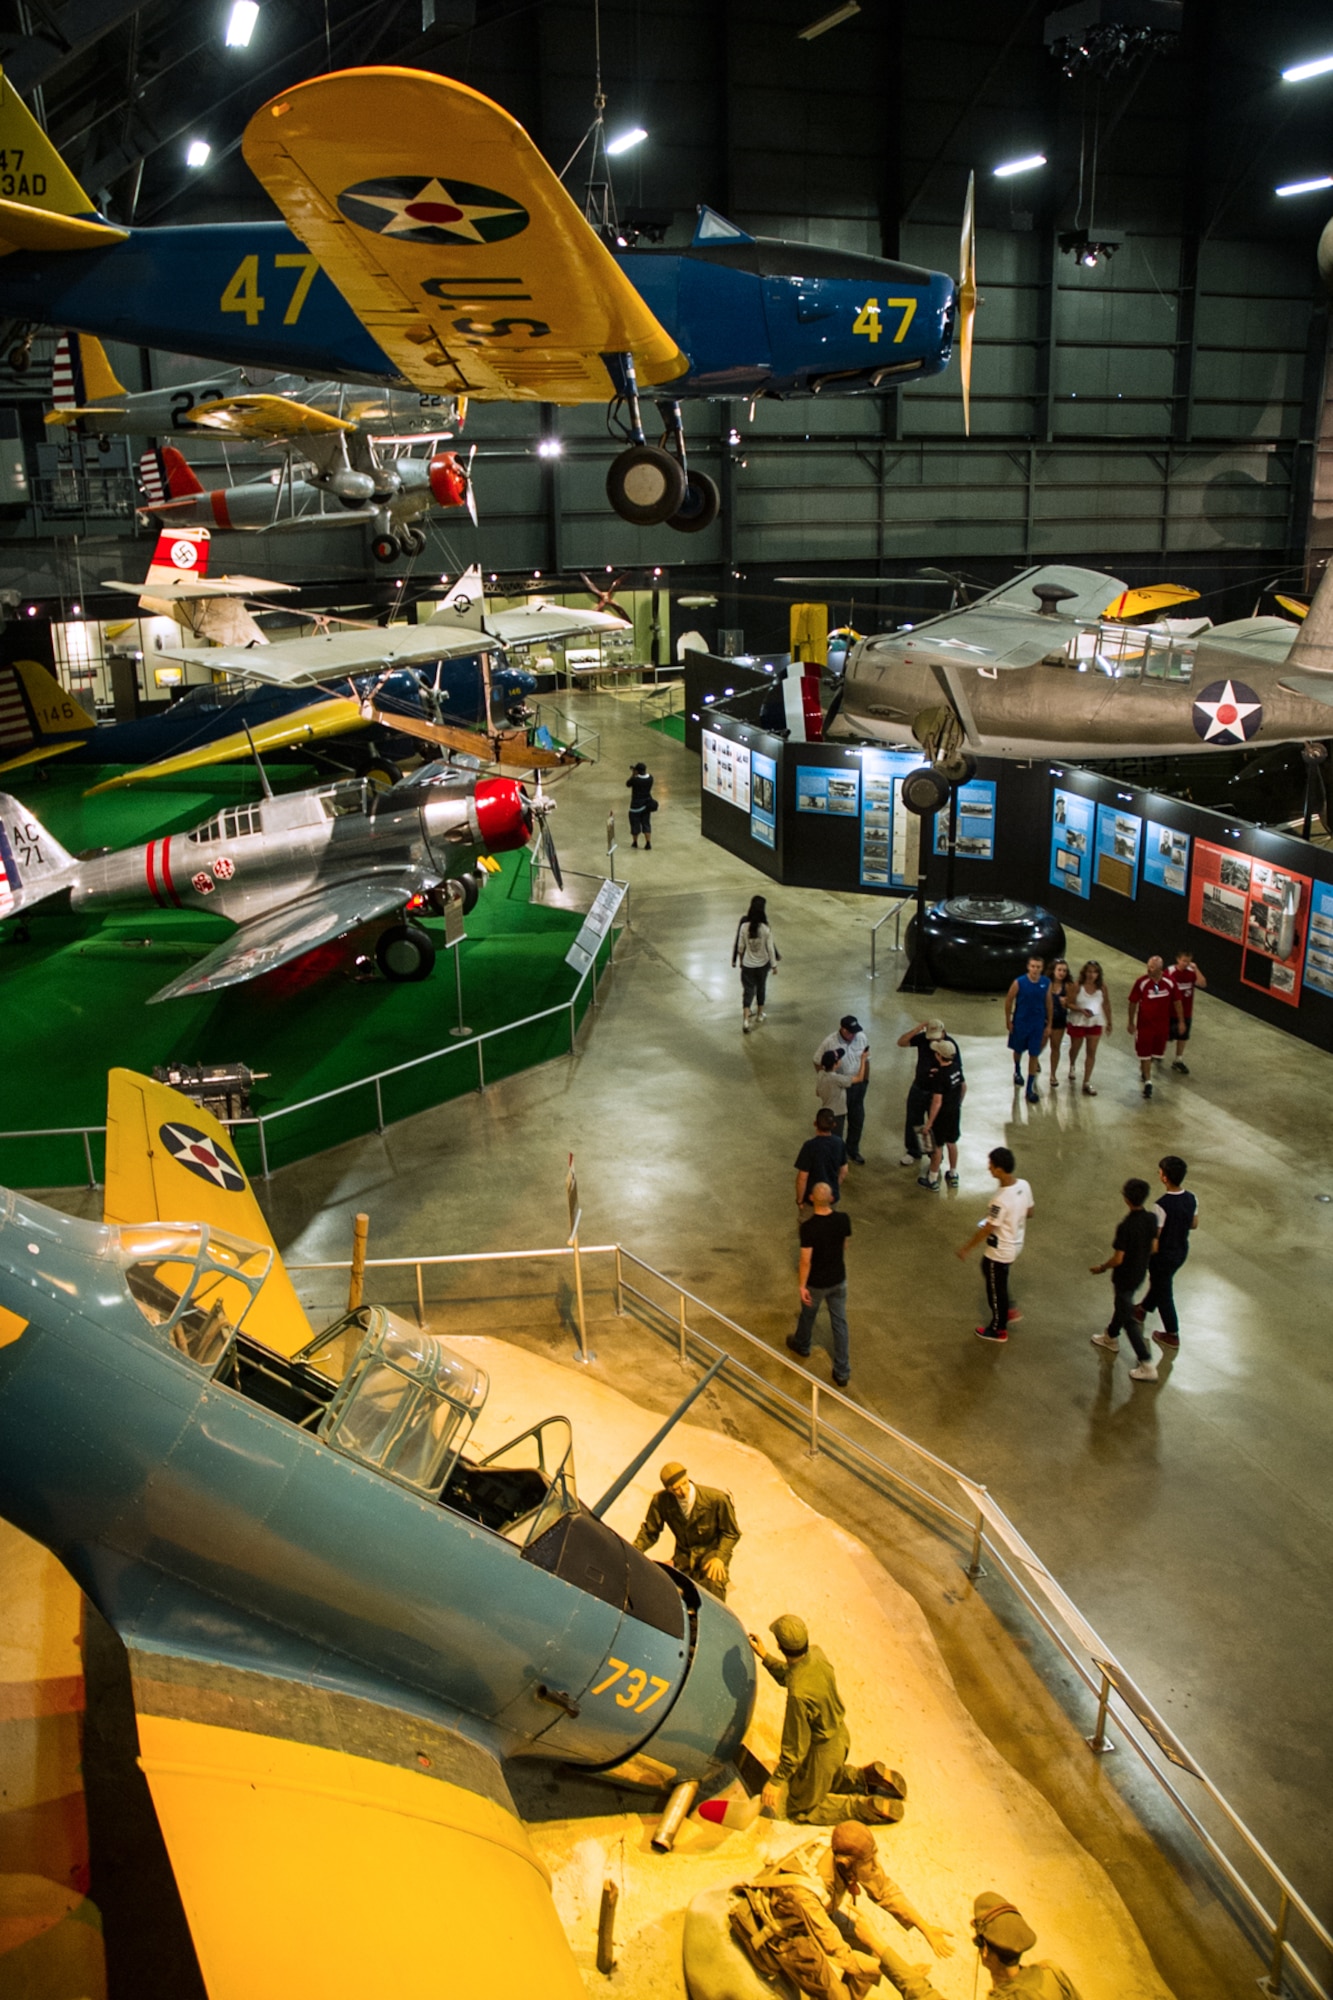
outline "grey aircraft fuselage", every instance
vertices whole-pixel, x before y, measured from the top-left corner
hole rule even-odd
[[[610,1768],[647,1747],[667,1777],[707,1778],[736,1758],[754,1701],[755,1664],[736,1616],[675,1572],[651,1562],[576,1502],[566,1420],[541,1424],[557,1475],[497,1474],[461,1451],[487,1388],[483,1371],[377,1306],[348,1317],[349,1341],[362,1347],[346,1373],[282,1357],[245,1338],[243,1312],[222,1302],[242,1286],[207,1259],[270,1254],[194,1224],[94,1225],[0,1188],[0,1514],[60,1560],[129,1646],[132,1655],[238,1670],[252,1689],[304,1686],[433,1721],[495,1758],[527,1755]],[[393,1457],[396,1402],[412,1379],[372,1363],[395,1348],[471,1387],[456,1452]],[[281,1696],[258,1725],[282,1734]]]
[[[57,406],[49,420],[54,427],[66,426],[82,434],[110,437],[119,435],[167,438],[173,433],[202,436],[229,434],[209,416],[217,406],[237,397],[281,398],[355,425],[361,431],[378,437],[405,435],[420,437],[448,435],[457,425],[457,404],[452,396],[422,393],[405,387],[368,387],[340,381],[318,381],[291,374],[272,374],[256,369],[230,368],[206,379],[180,385],[99,398],[69,414]]]
[[[924,747],[943,762],[951,751],[1003,758],[1179,755],[1252,745],[1320,740],[1333,734],[1333,673],[1324,692],[1319,673],[1287,666],[1304,630],[1278,618],[1250,618],[1189,633],[1173,626],[1122,625],[1098,614],[1125,586],[1117,579],[1088,571],[1051,567],[1030,572],[973,605],[855,645],[846,658],[841,703],[828,728],[830,741],[857,738]],[[1073,591],[1073,607],[1040,613],[1033,592],[1034,582]],[[1317,695],[1282,685],[1293,674]]]

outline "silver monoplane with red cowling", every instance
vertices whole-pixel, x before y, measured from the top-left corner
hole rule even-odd
[[[442,910],[451,899],[473,908],[490,856],[524,847],[536,831],[552,859],[547,798],[530,799],[513,778],[480,778],[435,763],[384,792],[358,778],[231,807],[189,832],[168,835],[128,849],[75,859],[18,800],[0,793],[0,916],[11,915],[66,888],[76,910],[131,905],[210,911],[237,925],[237,933],[151,997],[154,1002],[213,991],[249,981],[393,911]],[[435,960],[435,943],[420,922],[405,920],[386,927],[376,943],[376,960],[388,980],[413,981],[427,977]]]

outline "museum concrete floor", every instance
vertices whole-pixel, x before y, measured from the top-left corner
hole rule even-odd
[[[602,760],[561,787],[554,824],[565,865],[603,874],[607,808],[622,827],[616,870],[632,882],[632,923],[575,1059],[534,1070],[274,1176],[267,1197],[277,1239],[291,1262],[347,1256],[354,1212],[370,1212],[372,1255],[496,1250],[564,1242],[566,1154],[576,1153],[586,1242],[620,1241],[779,1348],[794,1319],[793,1158],[813,1119],[811,1051],[846,1011],[861,1016],[873,1044],[864,1156],[846,1185],[854,1396],[989,1488],[1161,1712],[1325,1919],[1333,1906],[1327,1606],[1333,1563],[1326,1271],[1333,1235],[1330,1057],[1203,996],[1187,1079],[1166,1074],[1145,1104],[1123,1030],[1130,961],[1072,935],[1071,958],[1093,949],[1107,967],[1117,1026],[1097,1065],[1095,1100],[1062,1089],[1028,1108],[1013,1093],[999,999],[942,995],[925,1004],[897,991],[903,961],[890,954],[868,981],[872,898],[772,888],[769,909],[782,958],[763,1029],[744,1038],[730,941],[748,899],[766,880],[699,836],[697,759],[640,723],[634,701],[587,693],[570,698],[582,722],[601,731]],[[773,1449],[798,1489],[860,1533],[922,1601],[962,1690],[1010,1757],[1060,1798],[1067,1817],[1142,1901],[1160,1890],[1114,1787],[1134,1792],[1128,1758],[1096,1765],[1014,1652],[963,1619],[957,1559],[932,1556],[919,1524],[790,1436]],[[1106,1317],[1110,1282],[1087,1271],[1106,1254],[1128,1174],[1150,1178],[1168,1150],[1186,1157],[1202,1220],[1179,1291],[1183,1346],[1152,1386],[1088,1345]],[[959,1193],[925,1193],[898,1162],[908,1058],[892,1045],[925,1012],[939,1011],[961,1042],[968,1080]],[[982,1212],[988,1147],[1011,1144],[1037,1203],[1013,1289],[1025,1315],[1005,1350],[977,1342],[981,1274],[952,1255]],[[572,1355],[567,1316],[552,1320],[550,1266],[469,1271],[435,1324],[551,1340]],[[588,1297],[598,1369],[654,1407],[669,1408],[683,1379],[611,1314],[604,1269]],[[624,832],[627,766],[647,758],[662,802],[652,852],[631,852]],[[452,980],[438,979],[441,1037],[450,1019]],[[730,1402],[725,1427],[744,1430],[744,1404]],[[1208,1988],[1176,1968],[1176,1990]],[[828,1354],[817,1346],[812,1368],[827,1381]]]

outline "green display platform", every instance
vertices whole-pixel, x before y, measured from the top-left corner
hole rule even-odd
[[[685,742],[685,723],[683,714],[674,714],[656,718],[646,725],[678,742]]]
[[[371,933],[364,930],[244,987],[148,1007],[148,997],[231,931],[223,920],[195,912],[130,911],[78,916],[58,897],[29,913],[31,942],[15,942],[16,923],[0,925],[0,996],[8,1056],[0,1099],[0,1132],[104,1122],[106,1069],[119,1064],[146,1072],[165,1062],[242,1062],[269,1075],[255,1090],[254,1111],[270,1113],[437,1050],[436,1057],[380,1085],[385,1124],[478,1087],[477,1047],[450,1041],[457,1018],[454,970],[439,921],[429,926],[441,946],[435,972],[422,983],[397,985],[349,976]],[[563,1010],[551,1018],[490,1036],[482,1047],[487,1083],[569,1050],[569,1003],[579,983],[564,959],[582,916],[529,902],[530,863],[527,851],[505,857],[469,919],[461,956],[465,1021],[476,1034],[498,1029],[554,1006]],[[72,853],[102,845],[118,846],[196,825],[224,806],[255,797],[254,769],[228,766],[175,787],[159,785],[85,799],[84,788],[106,774],[85,768],[27,784],[16,795]],[[375,1087],[368,1085],[266,1125],[268,1163],[274,1168],[377,1128]],[[87,1178],[82,1138],[0,1139],[0,1182],[32,1188],[74,1184]],[[252,1173],[262,1165],[257,1134],[244,1126],[234,1134],[241,1159]],[[275,788],[297,789],[307,776],[275,773]],[[94,1171],[102,1177],[101,1134],[93,1138]],[[587,985],[575,1006],[580,1019],[592,996]]]

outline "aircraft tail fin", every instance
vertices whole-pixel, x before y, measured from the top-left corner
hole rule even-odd
[[[125,395],[126,391],[114,373],[102,343],[95,337],[77,333],[62,333],[57,340],[52,371],[52,397],[55,415],[76,415],[86,405]]]
[[[97,722],[58,681],[45,665],[33,659],[18,659],[13,662],[13,670],[21,684],[31,710],[37,730],[44,736],[91,731]]]
[[[313,1331],[298,1300],[256,1196],[237,1157],[233,1141],[210,1113],[165,1084],[125,1068],[109,1071],[104,1221],[115,1224],[188,1219],[207,1223],[274,1250],[274,1261],[245,1320],[245,1331],[279,1353],[290,1354],[310,1339]]]
[[[160,532],[144,585],[146,591],[155,585],[200,580],[208,574],[210,536],[207,528],[189,527],[180,529],[166,528]]]
[[[180,451],[175,446],[151,447],[141,454],[138,463],[139,478],[150,506],[160,506],[169,499],[188,498],[205,492],[202,484]]]
[[[1288,668],[1333,671],[1333,560],[1326,566],[1307,614],[1296,635],[1286,662]]]
[[[123,240],[128,233],[103,222],[93,203],[9,81],[0,74],[0,153],[8,163],[4,179],[5,198],[0,200],[0,255],[17,249],[52,250],[92,247],[100,242]]]
[[[485,595],[480,567],[474,566],[461,576],[450,590],[430,622],[473,628],[480,632],[485,630]]]
[[[0,917],[9,917],[68,886],[78,873],[78,863],[17,798],[0,792]]]

